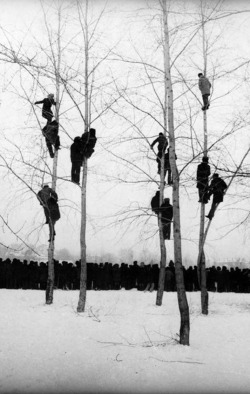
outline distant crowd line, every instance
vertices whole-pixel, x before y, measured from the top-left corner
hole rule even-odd
[[[159,268],[159,264],[146,264],[135,261],[131,265],[124,263],[120,265],[107,262],[103,263],[87,263],[87,290],[119,290],[123,288],[126,290],[136,289],[140,291],[153,291],[158,289]],[[0,258],[0,288],[13,289],[36,289],[45,290],[47,281],[47,263],[34,261],[27,262],[14,258],[12,261],[8,258],[4,260]],[[250,269],[230,268],[229,270],[226,266],[220,267],[213,266],[206,269],[207,275],[207,287],[208,291],[250,293]],[[65,290],[76,290],[80,288],[80,260],[74,263],[65,261],[61,262],[54,260],[55,276],[55,288]],[[184,278],[186,291],[199,291],[199,286],[197,272],[197,266],[191,266],[188,268],[183,267]],[[165,269],[165,291],[176,291],[175,270],[173,261],[170,261],[168,265]]]

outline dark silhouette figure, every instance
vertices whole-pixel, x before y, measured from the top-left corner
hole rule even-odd
[[[52,238],[54,241],[55,232],[54,225],[55,227],[55,222],[60,219],[60,213],[57,201],[58,201],[58,197],[56,192],[51,189],[48,185],[44,185],[42,189],[37,193],[38,200],[40,201],[40,205],[43,205],[46,220],[46,224],[49,224],[50,235],[49,242],[50,242]]]
[[[46,125],[42,130],[43,135],[44,135],[47,147],[49,151],[50,157],[53,158],[54,156],[53,145],[55,150],[61,149],[60,148],[60,139],[58,134],[59,132],[59,125],[57,121],[55,120]]]
[[[96,135],[96,130],[92,128],[90,128],[89,133],[89,135],[87,143],[85,149],[83,153],[87,158],[88,160],[91,157],[94,152],[94,148],[96,144],[97,140]]]
[[[160,192],[159,190],[157,191],[156,192],[154,196],[151,200],[151,207],[153,212],[158,215],[160,210]]]
[[[208,100],[208,98],[210,95],[211,84],[209,80],[201,73],[198,74],[199,80],[198,84],[202,95],[203,100],[203,104],[204,104],[202,108],[203,111],[209,109],[210,104]]]
[[[209,187],[208,186],[210,173],[210,167],[208,163],[208,157],[203,157],[202,159],[202,163],[199,164],[197,168],[197,186],[199,194],[199,202],[206,204],[208,203],[209,195],[208,191]]]
[[[168,240],[170,239],[171,231],[171,224],[173,217],[173,207],[170,203],[170,199],[169,198],[165,198],[160,208],[161,217],[163,228],[163,234],[164,240]]]
[[[42,111],[42,117],[43,117],[47,120],[47,124],[51,122],[54,115],[51,109],[52,105],[56,105],[56,103],[54,100],[54,94],[48,94],[47,98],[44,98],[44,99],[40,101],[37,101],[33,104],[43,104]]]
[[[168,141],[166,137],[165,137],[163,133],[159,133],[159,137],[154,140],[150,146],[152,150],[154,146],[157,142],[158,144],[158,149],[157,158],[159,158],[160,159],[164,153],[168,145]]]
[[[72,164],[71,175],[71,181],[77,184],[80,184],[80,171],[82,163],[83,156],[82,147],[82,141],[80,136],[74,138],[74,141],[70,148],[70,155]]]
[[[164,180],[166,176],[167,171],[168,173],[168,180],[167,178],[168,185],[172,185],[173,184],[173,180],[172,175],[170,163],[169,151],[169,147],[167,150],[167,152],[164,156]],[[156,160],[158,164],[158,174],[162,173],[161,172],[161,160],[158,156],[156,159]],[[177,157],[175,154],[175,159],[177,159]]]
[[[211,208],[208,215],[205,216],[211,220],[212,219],[214,215],[216,209],[219,203],[223,202],[223,198],[225,191],[227,188],[227,184],[222,180],[216,172],[213,176],[213,178],[209,187],[209,195],[210,197],[213,193],[213,200]]]

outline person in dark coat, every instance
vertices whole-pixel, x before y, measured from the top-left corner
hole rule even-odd
[[[211,183],[209,187],[209,195],[210,197],[213,193],[213,200],[211,208],[209,212],[206,216],[210,221],[213,217],[216,209],[219,203],[223,202],[223,197],[225,192],[227,188],[227,184],[222,180],[216,172],[213,176]]]
[[[155,194],[151,200],[151,208],[154,213],[158,215],[160,210],[160,192],[158,189]]]
[[[208,98],[210,95],[211,84],[209,80],[201,73],[198,74],[199,80],[198,85],[202,95],[203,101],[204,106],[203,104],[202,110],[208,110],[210,105],[208,99]]]
[[[45,126],[42,130],[43,135],[44,135],[47,147],[49,151],[50,157],[53,158],[55,153],[53,149],[53,145],[55,150],[55,151],[59,149],[60,149],[60,138],[58,134],[59,132],[59,125],[57,121],[55,120]]]
[[[169,198],[165,198],[160,208],[161,217],[163,228],[163,234],[164,240],[168,240],[170,239],[171,231],[171,224],[173,217],[173,207],[170,203],[170,199]]]
[[[96,129],[90,128],[90,130],[83,133],[81,138],[82,144],[82,149],[83,157],[90,158],[91,156],[94,152],[94,148],[96,144],[97,140],[96,135]]]
[[[82,155],[83,157],[82,145],[81,136],[80,138],[79,136],[74,138],[74,141],[70,148],[70,156],[72,164],[71,175],[71,181],[77,184],[80,184],[80,171],[82,163]]]
[[[150,144],[150,146],[152,150],[154,146],[157,142],[158,144],[158,152],[157,157],[160,158],[162,157],[162,155],[165,151],[168,145],[168,141],[167,139],[162,132],[160,134],[159,132],[159,137],[158,137]]]
[[[97,140],[96,135],[96,130],[94,128],[90,128],[89,132],[89,136],[84,153],[88,160],[91,157],[94,152],[94,148],[96,144]]]
[[[168,147],[167,152],[164,157],[164,180],[166,176],[167,171],[168,173],[168,181],[167,179],[168,185],[172,185],[173,183],[171,168],[170,164],[169,149]],[[161,159],[157,157],[156,162],[157,160],[158,166],[158,174],[162,173],[161,172]],[[175,154],[175,159],[177,159],[177,157]]]
[[[208,203],[209,196],[208,189],[209,177],[211,172],[210,171],[210,167],[208,163],[208,157],[203,156],[205,157],[202,158],[202,163],[199,164],[197,168],[197,185],[199,196],[199,201],[197,202],[200,202],[204,204]]]
[[[42,111],[42,117],[43,117],[47,120],[47,124],[49,124],[51,122],[54,115],[51,109],[52,105],[56,106],[56,102],[54,100],[54,94],[48,94],[47,98],[45,98],[42,100],[41,101],[37,101],[34,103],[35,105],[39,104],[43,104]]]
[[[55,222],[60,219],[60,213],[57,201],[58,201],[58,197],[57,193],[46,184],[45,184],[41,190],[37,193],[37,197],[40,202],[40,206],[41,204],[43,206],[46,219],[46,224],[49,224],[50,234],[49,242],[50,242],[52,238],[54,241],[55,232],[54,225],[55,227]]]

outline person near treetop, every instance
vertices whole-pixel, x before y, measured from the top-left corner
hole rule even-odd
[[[49,224],[50,233],[50,237],[49,241],[50,243],[52,236],[54,241],[55,232],[54,227],[56,221],[60,219],[60,214],[58,205],[57,200],[58,202],[58,197],[57,193],[46,184],[45,184],[41,190],[37,193],[37,197],[44,209],[45,216],[46,220],[46,224]]]
[[[173,217],[173,207],[170,203],[170,199],[169,198],[165,198],[160,208],[161,217],[163,229],[163,236],[164,240],[170,240],[171,230],[171,224]]]
[[[208,186],[210,173],[210,167],[208,163],[209,158],[204,156],[202,159],[202,163],[199,164],[197,168],[197,185],[199,196],[199,201],[197,201],[205,204],[208,203],[209,196],[208,191]]]
[[[150,146],[152,150],[154,146],[157,142],[158,144],[158,150],[157,157],[160,158],[162,157],[162,155],[165,151],[168,145],[168,141],[167,139],[161,131],[158,136],[151,144]]]
[[[215,212],[215,210],[220,202],[223,202],[223,198],[226,188],[227,190],[227,185],[222,178],[221,179],[217,173],[215,173],[212,178],[212,180],[209,187],[209,195],[210,197],[213,193],[213,200],[211,208],[209,212],[206,216],[210,221],[213,217]]]
[[[81,137],[79,136],[74,138],[74,141],[70,148],[70,156],[72,164],[71,175],[71,181],[77,184],[80,184],[80,171],[82,163],[83,158],[82,145]]]
[[[54,115],[53,114],[51,109],[52,105],[56,105],[56,103],[54,100],[54,94],[48,94],[47,98],[44,98],[44,99],[40,101],[37,101],[33,104],[43,104],[42,111],[42,118],[43,116],[46,120],[47,118],[47,123],[49,123],[51,122]]]
[[[210,94],[211,84],[209,80],[201,73],[198,74],[199,80],[198,85],[202,95],[203,100],[203,104],[204,104],[202,108],[203,111],[209,109],[210,104],[209,103],[208,98]]]

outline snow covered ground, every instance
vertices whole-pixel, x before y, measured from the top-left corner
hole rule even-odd
[[[0,289],[0,393],[169,393],[250,393],[250,294],[240,294],[230,293],[224,294],[210,293],[210,312],[208,316],[202,316],[200,312],[200,293],[187,293],[190,310],[191,328],[190,347],[179,345],[176,341],[178,335],[180,321],[176,293],[164,293],[163,305],[159,307],[155,306],[156,293],[145,293],[134,290],[128,291],[88,291],[86,313],[80,314],[76,313],[79,291],[54,291],[54,304],[49,306],[45,305],[45,295],[43,291]]]

